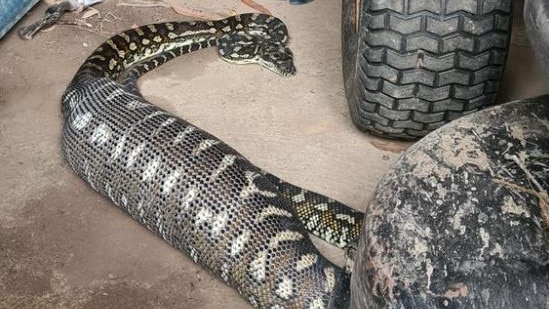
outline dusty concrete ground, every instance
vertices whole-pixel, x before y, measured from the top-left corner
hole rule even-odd
[[[13,30],[0,43],[0,218],[0,308],[249,308],[248,304],[230,289],[143,228],[89,188],[75,176],[63,159],[59,144],[61,128],[60,97],[78,67],[88,54],[108,36],[136,24],[182,19],[169,9],[118,7],[115,0],[96,6],[101,14],[88,19],[91,28],[85,30],[74,26],[59,26],[48,32],[40,33],[33,41],[20,41]],[[361,133],[352,126],[342,87],[340,49],[340,1],[319,0],[302,7],[288,6],[285,1],[259,1],[285,21],[290,29],[298,73],[295,77],[282,79],[256,66],[232,66],[218,59],[213,49],[180,58],[145,76],[141,83],[145,97],[214,134],[233,146],[259,166],[291,182],[329,195],[361,210],[378,181],[399,153],[382,149],[403,149],[407,144],[383,141]],[[521,4],[518,0],[515,28],[501,102],[539,94],[549,90],[525,38],[520,13]],[[217,1],[182,1],[189,5],[209,6],[220,10],[251,11],[236,0]],[[36,7],[16,27],[36,21],[45,9],[43,4]],[[341,253],[324,245],[322,247],[336,263],[341,261]]]

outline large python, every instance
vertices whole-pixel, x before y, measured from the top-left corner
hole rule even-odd
[[[141,75],[180,55],[215,45],[222,59],[235,63],[257,63],[281,75],[292,75],[295,71],[291,49],[287,48],[288,34],[284,23],[271,15],[244,14],[221,20],[205,22],[181,22],[153,24],[125,31],[109,39],[101,45],[85,60],[62,97],[62,113],[65,120],[62,139],[64,156],[74,171],[92,187],[153,232],[209,270],[235,289],[254,306],[260,308],[345,308],[350,288],[348,274],[321,255],[308,236],[307,231],[341,247],[358,237],[363,215],[337,202],[287,183],[253,165],[241,155],[212,135],[150,103],[139,94],[136,81]]]

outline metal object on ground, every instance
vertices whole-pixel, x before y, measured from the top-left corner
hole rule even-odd
[[[29,11],[39,0],[0,0],[0,39]]]
[[[38,21],[28,26],[21,27],[19,30],[19,37],[24,40],[29,40],[33,38],[40,30],[47,28],[55,24],[66,12],[71,11],[80,11],[87,7],[105,0],[67,0],[55,4],[48,7],[43,17]]]

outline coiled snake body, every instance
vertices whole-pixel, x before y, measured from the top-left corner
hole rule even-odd
[[[343,246],[358,237],[362,216],[343,205],[325,197],[288,184],[254,166],[236,151],[206,132],[150,103],[141,96],[136,85],[137,78],[167,61],[186,53],[217,44],[221,58],[233,63],[258,63],[282,75],[295,73],[291,51],[287,47],[287,29],[280,20],[267,15],[246,14],[211,22],[189,22],[154,24],[126,31],[109,39],[95,50],[82,65],[62,98],[62,111],[65,121],[62,140],[64,155],[75,172],[91,186],[149,229],[208,269],[237,290],[257,308],[343,308],[348,295],[348,277],[346,273],[323,257],[309,240],[307,230],[339,246]]]

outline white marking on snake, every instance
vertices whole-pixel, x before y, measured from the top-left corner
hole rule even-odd
[[[73,121],[71,122],[73,128],[78,131],[86,127],[90,122],[92,118],[92,114],[89,112],[86,113],[82,115],[77,115]]]
[[[304,190],[300,190],[302,191],[298,194],[291,197],[293,198],[291,198],[294,203],[299,203],[305,201],[305,192]]]
[[[326,275],[326,280],[324,288],[326,293],[328,293],[332,291],[335,285],[335,279],[334,268],[330,267],[324,269],[325,277]]]
[[[228,154],[230,155],[225,155],[222,160],[217,169],[213,172],[211,176],[212,180],[214,180],[229,167],[234,164],[235,160],[236,160],[237,156]]]
[[[258,253],[256,258],[251,261],[248,268],[249,272],[256,281],[260,283],[261,282],[265,279],[266,275],[266,267],[267,253],[266,251],[262,251]]]
[[[109,126],[103,123],[98,126],[97,126],[89,140],[91,144],[92,143],[98,143],[98,145],[101,145],[108,141],[112,135],[112,131]]]
[[[118,48],[114,42],[113,43],[112,39],[109,39],[104,42],[109,45],[112,49],[117,50]]]
[[[157,116],[167,114],[166,112],[160,111],[154,111],[154,112],[148,115],[143,119],[146,120],[147,120]]]
[[[144,208],[143,207],[144,205],[143,200],[139,200],[138,204],[136,208],[136,209],[138,212],[140,217],[142,218],[144,216],[145,212]]]
[[[197,128],[193,126],[187,126],[183,131],[179,132],[175,138],[174,139],[174,144],[177,144],[183,141],[188,134],[192,132],[197,130]]]
[[[93,182],[93,176],[89,162],[86,160],[84,163],[84,172],[86,176],[86,178],[93,189],[96,189],[96,187],[94,183]]]
[[[318,257],[319,256],[313,253],[309,253],[301,256],[296,264],[296,269],[297,271],[301,271],[308,268],[312,266],[317,262]]]
[[[278,247],[279,243],[283,241],[298,241],[304,238],[304,235],[298,232],[292,231],[284,231],[278,233],[270,240],[269,245],[270,248],[274,248]]]
[[[248,230],[243,230],[241,234],[233,240],[232,244],[231,245],[231,251],[230,253],[232,257],[236,257],[242,250],[251,236],[251,232]]]
[[[117,207],[120,207],[120,202],[117,198],[116,200],[112,200]]]
[[[195,225],[197,226],[201,224],[210,220],[213,216],[213,212],[205,207],[201,207],[196,217]]]
[[[193,187],[189,189],[189,190],[185,195],[182,200],[182,203],[180,207],[184,210],[188,210],[189,207],[193,200],[197,197],[198,193],[197,189],[194,187]]]
[[[274,197],[278,195],[274,192],[259,190],[257,187],[254,182],[254,180],[262,175],[258,173],[251,171],[246,171],[245,173],[245,177],[248,183],[246,187],[244,187],[240,193],[240,197],[247,197],[255,193],[267,197]]]
[[[171,117],[169,118],[162,123],[161,122],[160,127],[165,127],[175,122],[176,120],[176,118]]]
[[[159,214],[156,219],[156,221],[155,225],[157,228],[159,233],[162,237],[162,238],[166,239],[167,238],[165,234],[163,222],[163,216],[160,214]]]
[[[77,104],[78,101],[76,95],[77,95],[76,91],[69,91],[71,92],[67,92],[65,96],[66,99],[64,100],[67,101],[68,99],[69,105],[69,109],[72,110],[74,109]]]
[[[341,230],[341,235],[339,239],[339,246],[342,247],[346,245],[347,243],[344,241],[342,240],[347,239],[349,231],[349,228],[347,227],[342,227]]]
[[[117,63],[117,61],[116,60],[111,58],[109,61],[109,70],[111,70],[111,71],[116,67]]]
[[[321,211],[327,211],[329,208],[327,203],[322,203],[314,205],[314,208]]]
[[[198,156],[199,155],[204,151],[213,146],[220,143],[220,141],[218,140],[211,139],[207,139],[202,141],[201,141],[199,145],[194,149],[193,149],[192,153],[194,156]]]
[[[343,220],[349,222],[351,224],[355,224],[355,220],[352,216],[345,214],[336,214],[336,218],[340,220]]]
[[[126,135],[122,136],[115,147],[113,152],[110,158],[108,163],[111,163],[117,159],[122,153],[124,145],[126,140]]]
[[[230,268],[228,264],[227,263],[223,263],[221,269],[221,277],[223,280],[223,281],[227,282],[229,279],[230,272]]]
[[[170,117],[161,123],[155,130],[153,134],[154,135],[160,134],[158,133],[167,126],[175,122],[176,119],[172,117]]]
[[[127,168],[131,167],[135,162],[137,155],[142,151],[143,151],[145,145],[146,144],[142,143],[140,144],[132,150],[128,157],[126,167]]]
[[[193,30],[185,31],[179,34],[180,37],[195,36],[198,34],[210,34],[215,33],[218,31],[214,28],[207,28],[209,29],[197,30]],[[190,43],[191,43],[197,39],[189,39],[184,41],[188,44],[184,44],[179,43],[182,45],[187,45]]]
[[[190,252],[189,252],[191,257],[195,263],[197,263],[199,258],[199,256],[197,250],[193,248],[190,248]]]
[[[120,33],[122,34],[119,34],[119,36],[123,37],[126,42],[130,42],[130,38],[128,34],[124,33]]]
[[[138,100],[133,100],[126,104],[126,108],[132,110],[134,110],[140,108],[151,107],[149,106],[153,105],[147,102],[143,102]]]
[[[141,181],[144,182],[149,180],[155,175],[160,163],[158,160],[154,159],[149,162],[145,171],[143,172]]]
[[[91,56],[87,59],[89,60],[93,60],[97,59],[101,61],[105,61],[107,59],[104,56],[100,55],[94,55],[92,56]]]
[[[323,299],[321,297],[317,297],[319,298],[314,299],[310,304],[308,309],[325,309],[325,307]]]
[[[286,276],[284,276],[281,281],[278,285],[276,291],[275,291],[277,295],[286,300],[290,299],[290,297],[292,297],[294,293],[294,284],[292,279]]]
[[[212,236],[217,237],[221,235],[221,233],[226,226],[229,218],[229,216],[227,212],[223,212],[218,215],[217,215],[212,224],[212,227],[211,232]]]
[[[162,188],[163,194],[167,195],[168,194],[169,194],[175,184],[181,175],[181,173],[179,170],[175,170],[172,174],[167,177]]]
[[[123,194],[121,197],[121,201],[125,208],[127,208],[127,199],[125,195]]]
[[[106,191],[109,198],[114,201],[114,198],[112,194],[112,188],[110,184],[111,183],[107,183],[105,186],[105,191]]]
[[[256,223],[259,223],[263,221],[267,218],[271,216],[277,216],[292,217],[293,215],[292,213],[286,210],[270,205],[264,208],[263,208],[256,220]]]
[[[306,225],[309,230],[315,230],[313,229],[319,225],[320,218],[319,214],[315,214],[311,216],[307,222],[307,224]]]
[[[332,235],[333,231],[330,229],[328,229],[324,231],[323,236],[322,238],[328,240],[326,241],[332,242],[334,241],[333,234]]]
[[[253,295],[249,297],[248,300],[252,306],[252,307],[257,308],[259,306],[258,302],[254,296]]]

